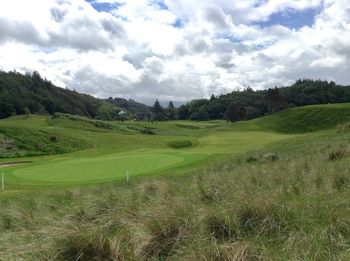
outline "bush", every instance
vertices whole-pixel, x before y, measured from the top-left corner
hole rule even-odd
[[[183,141],[172,141],[167,143],[167,146],[171,148],[179,149],[180,148],[184,148],[191,147],[193,145],[191,141],[185,140]]]
[[[139,131],[141,132],[140,133],[148,135],[156,135],[156,132],[150,129],[143,129]]]
[[[343,156],[344,158],[346,154],[344,150],[343,149],[339,149],[334,151],[333,151],[329,154],[328,159],[332,161],[337,160],[339,160],[343,158]]]
[[[53,135],[54,136],[50,136],[49,140],[51,141],[49,142],[57,142],[57,137]]]

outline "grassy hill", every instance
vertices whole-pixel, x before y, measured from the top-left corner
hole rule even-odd
[[[222,121],[200,122],[165,122],[153,124],[142,122],[107,122],[63,114],[58,114],[52,117],[31,115],[14,117],[0,121],[0,155],[4,163],[9,156],[15,161],[32,160],[30,166],[14,166],[6,170],[7,182],[12,183],[16,186],[31,185],[69,185],[101,183],[124,179],[127,172],[132,176],[139,176],[172,172],[180,173],[215,160],[261,148],[276,143],[292,139],[313,131],[335,128],[340,124],[350,121],[350,104],[333,104],[335,105],[308,106],[291,109],[255,120],[233,124]],[[33,159],[29,157],[41,155],[53,155],[45,158],[38,157]]]
[[[296,136],[260,131],[256,128],[248,132],[240,127],[222,121],[202,122],[165,122],[153,124],[142,122],[105,122],[63,114],[55,117],[39,116],[19,116],[0,121],[0,132],[5,140],[12,142],[13,147],[6,152],[6,145],[1,149],[5,151],[0,157],[14,156],[53,155],[49,157],[28,158],[33,162],[28,166],[14,166],[5,170],[7,182],[15,186],[46,185],[68,185],[101,183],[124,179],[127,171],[131,177],[158,174],[167,172],[180,173],[196,167],[205,165],[209,162],[234,154],[241,153],[257,148],[261,148],[270,143]],[[22,158],[15,158],[10,161],[22,161]],[[52,155],[64,152],[72,152],[64,154]],[[2,161],[6,161],[5,157]]]
[[[350,122],[350,104],[343,104],[314,105],[312,105],[290,109],[256,120],[256,124],[265,128],[281,132],[292,133],[302,133],[334,128],[339,124]]]
[[[29,157],[34,163],[5,168],[6,191],[0,195],[0,259],[7,260],[248,260],[349,260],[350,237],[349,226],[350,175],[348,170],[350,153],[350,130],[347,113],[350,105],[326,105],[298,108],[246,122],[232,123],[221,121],[195,122],[181,121],[157,123],[131,122],[122,123],[97,121],[66,115],[54,118],[39,116],[15,117],[0,121],[0,127],[4,129],[10,128],[57,133],[59,143],[59,134],[83,140],[81,144],[89,144],[82,150],[58,155]],[[126,173],[129,169],[130,180],[126,183]],[[286,118],[295,120],[288,125]]]

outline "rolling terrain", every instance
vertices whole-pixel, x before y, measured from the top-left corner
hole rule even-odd
[[[349,164],[350,148],[350,104],[332,104],[328,105],[299,107],[246,122],[230,123],[219,121],[194,122],[178,121],[157,123],[139,122],[104,122],[62,114],[58,117],[36,116],[19,116],[0,121],[2,147],[13,146],[7,152],[12,158],[2,158],[1,163],[31,161],[20,165],[11,165],[4,168],[7,190],[0,194],[0,260],[244,260],[348,260],[350,244]],[[41,146],[32,143],[28,133],[40,142]],[[131,176],[126,183],[126,172]],[[62,150],[67,143],[69,150]]]
[[[33,162],[25,165],[13,166],[4,170],[7,183],[15,185],[66,185],[100,183],[113,181],[125,178],[127,172],[132,176],[155,174],[160,174],[168,171],[177,172],[217,159],[259,148],[271,143],[294,137],[296,135],[273,133],[263,129],[253,123],[238,126],[222,121],[200,122],[163,122],[154,124],[133,122],[124,123],[93,121],[82,118],[63,115],[57,118],[33,115],[15,117],[2,121],[0,128],[4,130],[3,135],[9,136],[8,140],[12,140],[14,145],[12,150],[16,151],[16,144],[20,144],[17,149],[22,155],[51,154],[76,151],[77,152],[25,159]]]

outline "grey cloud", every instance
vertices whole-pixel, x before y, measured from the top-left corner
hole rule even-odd
[[[120,26],[120,33],[113,32],[113,33],[108,35],[107,37],[101,34],[100,27],[99,23],[86,17],[81,17],[70,21],[65,21],[58,32],[49,31],[50,42],[55,46],[69,47],[83,51],[105,49],[113,49],[114,45],[113,39],[118,39],[122,34],[122,30]],[[113,25],[105,21],[104,20],[105,26],[107,25],[113,28]]]
[[[207,21],[211,22],[220,28],[217,29],[227,29],[230,27],[230,23],[228,22],[225,14],[221,8],[218,6],[215,5],[205,8],[204,12],[204,16]]]
[[[41,47],[49,47],[51,48],[60,47],[76,49],[80,51],[99,50],[114,49],[115,46],[122,43],[127,37],[123,27],[116,18],[109,14],[99,15],[95,18],[83,14],[77,17],[73,17],[64,7],[56,6],[50,9],[52,19],[58,23],[58,29],[54,30],[47,30],[46,32],[45,38],[41,36],[37,28],[32,23],[24,21],[14,21],[0,16],[0,42],[9,41],[13,40],[24,43]]]
[[[59,23],[61,23],[66,15],[67,14],[67,10],[64,10],[56,7],[52,7],[54,8],[51,8],[50,13],[51,11],[51,18],[55,21]]]
[[[100,98],[115,97],[119,97],[130,98],[150,105],[153,104],[156,98],[166,102],[170,100],[183,102],[195,98],[207,96],[206,91],[200,85],[200,79],[198,75],[179,75],[159,81],[154,77],[148,74],[144,74],[138,82],[131,82],[123,76],[114,77],[99,73],[88,67],[85,67],[78,70],[73,76],[72,80],[63,80],[68,88],[77,90],[77,91],[90,94]]]
[[[216,58],[215,63],[216,66],[229,70],[236,66],[233,62],[232,64],[232,57],[229,53],[228,55],[220,55]]]
[[[101,23],[104,30],[109,33],[113,36],[118,38],[122,38],[126,34],[121,24],[117,22],[114,18],[108,17],[102,19]]]
[[[210,50],[211,46],[210,45],[207,41],[208,36],[208,32],[204,31],[196,33],[194,33],[186,35],[181,43],[176,46],[174,51],[176,56],[183,56],[189,54],[195,54],[206,53]]]
[[[145,73],[148,75],[152,76],[156,76],[161,75],[164,71],[164,66],[162,61],[158,58],[154,57],[147,58],[144,65],[145,69]]]
[[[136,69],[140,69],[143,67],[143,63],[146,58],[154,56],[155,54],[151,52],[140,52],[134,51],[136,52],[131,52],[123,56],[123,60],[128,62],[133,65]]]
[[[5,41],[14,39],[24,43],[28,43],[43,44],[44,40],[41,38],[39,33],[32,23],[23,21],[12,21],[6,18],[0,17],[0,41]]]

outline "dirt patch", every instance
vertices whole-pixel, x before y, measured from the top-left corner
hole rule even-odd
[[[32,163],[32,161],[23,161],[19,162],[12,162],[4,163],[0,163],[0,168],[4,168],[9,167],[20,165]]]

